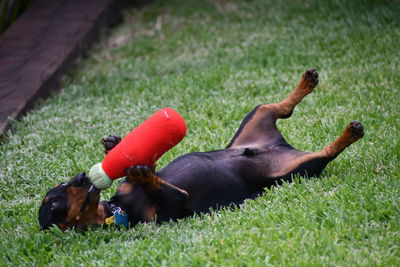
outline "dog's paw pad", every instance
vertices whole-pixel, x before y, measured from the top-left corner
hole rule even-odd
[[[121,137],[117,135],[111,135],[103,137],[101,141],[104,146],[105,150],[105,153],[107,153],[112,149],[121,141]]]
[[[303,76],[306,81],[308,82],[308,86],[312,88],[316,87],[318,85],[319,81],[318,77],[318,73],[316,69],[310,69],[306,71]]]
[[[360,138],[364,136],[364,128],[362,124],[360,122],[356,121],[352,121],[349,125],[349,130],[353,137]]]
[[[137,183],[143,183],[147,181],[152,179],[153,175],[153,169],[150,167],[149,166],[137,165],[138,166],[133,166],[127,169],[126,171],[128,178]]]

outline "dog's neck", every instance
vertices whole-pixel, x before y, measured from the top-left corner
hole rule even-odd
[[[93,224],[100,225],[104,225],[105,223],[105,219],[113,215],[109,213],[111,212],[104,206],[103,201],[101,202],[99,202],[96,212],[96,214],[92,217],[93,221]]]

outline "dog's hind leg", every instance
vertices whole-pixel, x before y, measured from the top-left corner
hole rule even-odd
[[[307,176],[311,177],[319,175],[329,162],[336,158],[343,150],[364,136],[364,131],[361,123],[357,121],[352,121],[345,129],[341,135],[332,143],[320,151],[303,155],[293,160],[280,159],[281,165],[279,169],[273,173],[268,174],[269,177],[274,177],[278,180],[291,180],[292,176],[297,174],[301,176]]]
[[[179,188],[165,181],[154,174],[154,170],[147,166],[132,166],[126,170],[127,177],[134,185],[141,186],[143,190],[147,195],[157,206],[157,220],[165,221],[165,220],[182,218],[191,214],[186,207],[186,203],[189,195],[186,191]]]
[[[287,144],[283,137],[280,133],[276,126],[276,121],[280,118],[284,119],[290,117],[296,105],[307,95],[312,92],[319,82],[318,77],[318,73],[314,68],[306,71],[303,75],[294,91],[285,99],[281,102],[277,103],[259,105],[245,117],[235,135],[227,147],[228,148],[251,146],[259,146],[266,147],[281,144]]]

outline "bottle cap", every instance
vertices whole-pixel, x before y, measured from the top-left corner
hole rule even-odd
[[[91,168],[88,175],[90,180],[95,187],[101,190],[103,190],[109,188],[112,184],[113,182],[104,171],[102,167],[102,163],[97,163]]]

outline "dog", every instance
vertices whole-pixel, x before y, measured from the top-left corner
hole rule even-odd
[[[347,147],[364,136],[363,125],[357,121],[351,122],[337,139],[320,151],[312,153],[298,151],[286,142],[276,126],[277,119],[285,119],[291,116],[296,105],[318,85],[318,72],[313,68],[303,74],[294,91],[283,102],[268,104],[262,104],[256,107],[245,117],[235,135],[225,149],[207,152],[197,152],[186,154],[174,160],[157,173],[152,166],[132,166],[126,170],[126,177],[120,184],[115,195],[110,200],[99,202],[100,191],[93,186],[85,173],[78,174],[67,183],[61,183],[47,193],[39,209],[39,224],[43,231],[55,225],[64,230],[71,228],[86,230],[89,225],[98,225],[105,226],[112,223],[132,226],[138,223],[154,221],[159,222],[174,220],[232,205],[238,205],[247,199],[253,199],[263,193],[264,189],[280,184],[284,181],[292,181],[294,176],[315,177],[319,175],[330,161],[334,159]],[[102,140],[107,154],[121,139],[117,136],[108,136]]]

